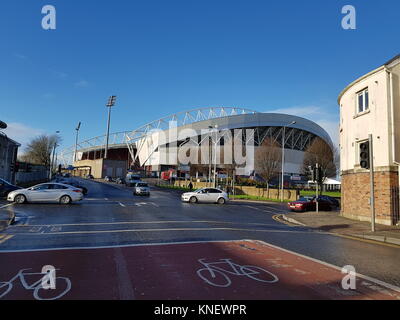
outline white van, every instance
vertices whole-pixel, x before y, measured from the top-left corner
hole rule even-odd
[[[138,174],[128,173],[126,176],[125,182],[126,186],[130,187],[135,186],[136,183],[142,182],[141,179],[141,178]]]

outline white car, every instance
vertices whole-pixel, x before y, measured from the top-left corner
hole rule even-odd
[[[17,203],[18,204],[22,204],[28,202],[54,202],[64,204],[69,204],[73,202],[80,201],[83,199],[83,194],[82,189],[77,188],[69,185],[58,183],[43,183],[45,184],[40,184],[27,189],[22,189],[13,191],[8,194],[7,199],[8,201]]]
[[[140,183],[136,183],[133,190],[133,194],[136,195],[145,195],[150,196],[150,188],[148,184],[144,182],[138,182]]]
[[[213,188],[203,188],[196,191],[182,194],[181,199],[183,202],[198,203],[202,202],[207,203],[213,203],[224,204],[229,201],[229,198],[227,193],[219,189]]]

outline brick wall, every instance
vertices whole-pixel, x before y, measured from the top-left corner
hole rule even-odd
[[[364,221],[371,221],[370,194],[370,176],[369,172],[360,172],[356,173],[347,173],[342,175],[342,191],[341,214],[346,217],[353,219]],[[391,171],[379,171],[374,173],[375,203],[375,209],[376,223],[387,225],[393,225],[394,223],[393,215],[394,203],[398,199],[392,199],[391,189],[394,187],[398,187],[398,173]]]

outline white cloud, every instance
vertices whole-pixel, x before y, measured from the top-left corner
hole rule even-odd
[[[41,129],[32,128],[25,125],[21,123],[17,123],[16,122],[12,123],[7,123],[8,127],[3,132],[10,138],[16,141],[22,145],[21,150],[23,150],[25,146],[29,143],[31,139],[35,137],[45,133],[45,131]]]
[[[14,56],[22,60],[27,60],[28,58],[28,57],[24,55],[19,53],[15,53]]]
[[[282,108],[271,110],[265,111],[271,113],[277,113],[288,114],[298,116],[313,121],[323,128],[330,136],[335,146],[339,146],[339,114],[336,115],[331,113],[327,112],[325,108],[318,106],[294,106],[296,107]]]
[[[79,81],[74,84],[75,86],[76,87],[81,88],[85,88],[89,86],[91,84],[87,81],[85,80],[81,80]]]

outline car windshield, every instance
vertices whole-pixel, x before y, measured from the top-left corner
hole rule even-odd
[[[144,183],[139,183],[135,186],[140,187],[148,187],[148,184]]]

